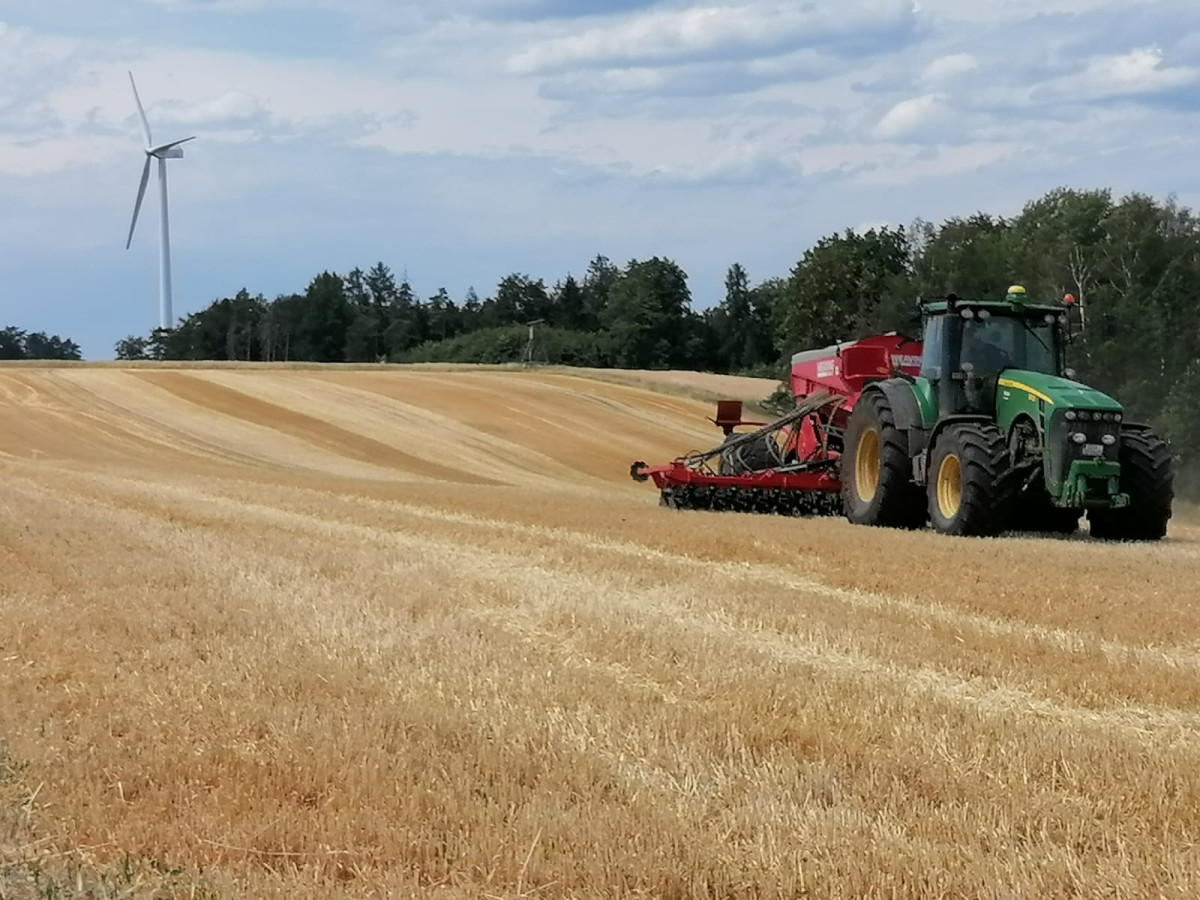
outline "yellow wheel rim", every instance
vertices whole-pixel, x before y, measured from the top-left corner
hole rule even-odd
[[[856,493],[863,502],[870,502],[874,497],[878,489],[880,464],[880,446],[878,432],[872,428],[864,431],[858,441],[855,459],[855,483]]]
[[[960,508],[962,495],[961,474],[961,466],[958,456],[949,453],[942,461],[938,471],[936,488],[939,511],[944,518],[951,519],[956,515]]]

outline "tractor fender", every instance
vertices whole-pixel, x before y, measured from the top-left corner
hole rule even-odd
[[[930,433],[929,449],[926,453],[927,457],[941,432],[950,425],[969,422],[983,422],[995,425],[995,418],[987,415],[979,414],[958,414],[944,417],[938,421]]]
[[[877,390],[883,393],[891,408],[896,428],[905,434],[908,442],[908,454],[910,458],[914,457],[926,448],[926,434],[915,394],[907,382],[901,379],[889,379],[870,386],[866,390]]]

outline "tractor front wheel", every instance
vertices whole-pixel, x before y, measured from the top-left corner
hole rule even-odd
[[[935,529],[944,534],[960,536],[995,536],[1004,530],[1011,519],[1016,489],[1015,473],[1003,434],[994,424],[982,422],[968,422],[949,426],[938,436],[928,469],[927,500],[930,518]]]
[[[1173,498],[1173,461],[1167,444],[1150,431],[1131,431],[1122,432],[1119,459],[1121,469],[1120,486],[1130,497],[1130,505],[1124,508],[1091,510],[1088,514],[1091,536],[1105,540],[1126,541],[1153,541],[1162,539],[1166,534]]]
[[[862,395],[850,417],[844,437],[844,451],[840,459],[843,507],[847,519],[855,524],[912,529],[924,528],[926,515],[920,487],[912,482],[906,435],[896,427],[892,410],[885,395],[878,391],[869,391]]]

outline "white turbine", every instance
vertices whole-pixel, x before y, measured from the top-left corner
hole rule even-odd
[[[145,153],[146,157],[126,247],[130,247],[148,182],[152,160],[157,159],[160,196],[160,328],[167,329],[172,328],[172,294],[166,160],[183,158],[182,144],[195,139],[195,136],[155,146],[152,139],[150,127],[131,72],[129,76],[146,140]]]

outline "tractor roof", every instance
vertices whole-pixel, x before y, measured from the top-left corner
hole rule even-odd
[[[1030,300],[1024,287],[1020,285],[1012,285],[1003,299],[987,298],[967,298],[951,293],[944,297],[930,298],[922,298],[920,304],[923,311],[928,314],[940,314],[951,312],[961,307],[990,310],[999,315],[1016,315],[1046,313],[1063,313],[1074,299],[1069,295],[1062,302],[1036,302]]]

